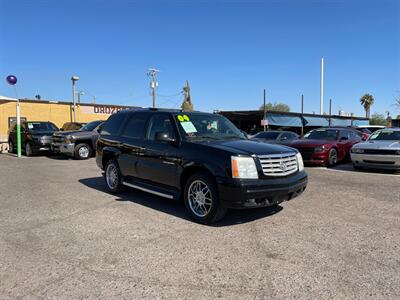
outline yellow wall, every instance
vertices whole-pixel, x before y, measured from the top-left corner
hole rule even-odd
[[[26,117],[28,121],[50,121],[60,127],[66,122],[70,122],[73,121],[73,112],[72,105],[68,103],[36,102],[24,102],[23,99],[20,103],[21,117]],[[117,109],[123,108],[119,106],[97,105],[77,105],[76,120],[78,122],[88,122],[96,120],[106,120],[112,112],[116,112]],[[16,101],[6,101],[0,100],[0,142],[8,142],[8,117],[16,117]],[[107,107],[107,112],[110,112],[109,114],[98,112],[103,112],[99,108]]]

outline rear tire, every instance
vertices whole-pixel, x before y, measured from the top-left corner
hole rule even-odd
[[[14,146],[13,142],[10,140],[9,143],[9,147],[8,152],[11,153],[15,153]]]
[[[122,174],[121,174],[119,166],[116,160],[112,159],[106,163],[104,176],[106,185],[109,191],[113,193],[119,193],[123,191],[124,191],[124,187],[122,183]]]
[[[91,147],[87,144],[86,143],[82,143],[75,146],[74,155],[74,157],[79,160],[82,160],[90,158],[92,151]]]
[[[204,224],[211,224],[221,220],[225,216],[227,209],[223,207],[220,201],[215,182],[211,176],[204,172],[199,172],[191,176],[185,184],[184,193],[184,202],[190,216],[193,219],[197,222]]]

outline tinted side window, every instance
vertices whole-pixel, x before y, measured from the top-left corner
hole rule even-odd
[[[102,126],[100,134],[105,135],[116,135],[118,132],[122,124],[125,119],[127,114],[125,113],[118,113],[109,117],[107,121]]]
[[[350,138],[353,140],[360,140],[361,138],[359,134],[358,136],[358,134],[354,132],[350,132]]]
[[[346,137],[344,138],[350,139],[349,133],[350,132],[346,130],[342,130],[341,132],[340,130],[340,138]]]
[[[121,135],[127,137],[136,139],[140,139],[144,138],[144,134],[146,122],[148,118],[148,114],[140,113],[133,113],[129,118],[123,130]]]
[[[147,137],[150,140],[156,140],[156,134],[161,132],[164,133],[168,133],[169,137],[174,138],[174,131],[173,126],[171,120],[169,116],[165,114],[157,114],[159,115],[155,115],[150,119],[148,132]]]

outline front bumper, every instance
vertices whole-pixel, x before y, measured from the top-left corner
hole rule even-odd
[[[248,208],[272,206],[294,198],[301,194],[306,189],[308,177],[305,171],[303,171],[287,177],[266,179],[246,180],[239,180],[227,178],[217,178],[218,189],[220,198],[223,205],[228,208]]]
[[[45,151],[49,151],[51,148],[51,141],[47,140],[36,140],[33,142],[32,149],[34,152]]]
[[[357,166],[367,168],[383,169],[394,170],[400,170],[400,155],[387,155],[367,154],[355,153],[351,153],[351,159],[354,165]]]
[[[328,164],[329,158],[329,153],[328,151],[320,152],[313,152],[310,150],[311,151],[304,152],[300,151],[301,155],[302,155],[304,164],[311,165],[324,165]]]
[[[74,155],[75,149],[75,143],[59,143],[56,148],[53,143],[52,147],[53,151],[61,153],[65,155],[72,156]],[[58,150],[53,150],[56,149]]]

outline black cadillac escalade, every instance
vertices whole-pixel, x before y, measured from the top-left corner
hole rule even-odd
[[[244,208],[272,206],[294,198],[305,190],[307,183],[307,175],[304,170],[301,156],[295,149],[284,146],[272,145],[249,140],[226,118],[217,114],[154,109],[138,109],[122,111],[114,114],[102,126],[97,144],[96,157],[97,165],[104,170],[105,182],[111,192],[121,192],[126,186],[171,199],[183,199],[190,216],[198,222],[209,224],[215,222],[224,216],[228,208]]]

